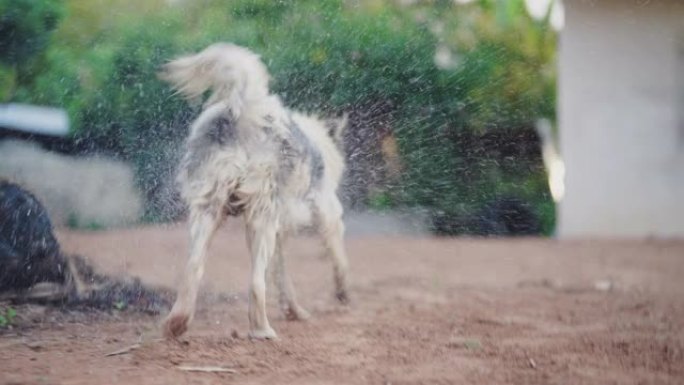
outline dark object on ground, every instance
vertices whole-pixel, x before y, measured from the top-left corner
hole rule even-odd
[[[53,233],[52,225],[45,209],[42,205],[32,194],[15,184],[0,179],[0,291],[26,289],[38,283],[43,282],[65,283],[67,264],[59,249],[59,245]]]
[[[533,211],[530,205],[523,201],[516,198],[502,198],[490,203],[484,208],[479,216],[479,232],[484,235],[513,236],[520,236],[541,234],[541,226],[539,218]]]
[[[158,313],[168,308],[172,297],[171,293],[146,287],[137,279],[114,279],[97,273],[81,256],[63,255],[56,239],[48,214],[40,202],[29,192],[14,183],[0,180],[0,300],[9,300],[15,302],[37,302],[58,304],[69,307],[105,309],[131,309],[154,313]]]
[[[529,204],[517,198],[503,197],[486,204],[475,216],[460,216],[443,212],[434,214],[432,218],[432,230],[438,235],[467,235],[490,236],[516,236],[537,235],[541,233],[541,224],[538,217]]]
[[[97,273],[81,256],[69,256],[78,275],[86,288],[81,293],[74,292],[66,298],[65,306],[85,309],[90,308],[102,310],[120,310],[129,309],[154,314],[169,311],[171,302],[174,298],[174,294],[168,290],[157,288],[151,288],[145,285],[137,278],[126,278],[116,279]]]

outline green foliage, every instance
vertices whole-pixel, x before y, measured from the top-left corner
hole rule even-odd
[[[35,73],[40,72],[40,57],[48,45],[51,36],[63,13],[63,5],[61,0],[46,0],[42,1],[26,0],[0,0],[0,102],[12,99],[19,83],[24,82],[30,82]]]
[[[17,315],[17,313],[15,309],[11,307],[6,307],[5,309],[1,308],[0,309],[0,328],[11,327]]]
[[[381,193],[370,194],[368,201],[368,208],[378,211],[383,211],[388,209],[392,207],[392,199],[390,195],[386,192],[379,192]]]
[[[396,105],[407,104],[419,94],[430,93],[437,71],[431,61],[435,41],[425,29],[411,20],[410,15],[397,12],[393,8],[370,14],[346,10],[335,10],[318,14],[293,12],[294,16],[287,23],[283,34],[278,33],[269,56],[273,57],[272,68],[277,75],[276,88],[289,103],[300,108],[321,110],[368,105],[381,100],[389,101]]]
[[[51,34],[57,25],[62,14],[62,5],[60,0],[46,0],[42,1],[28,0],[0,0],[0,53],[0,62],[9,65],[16,65],[25,62],[32,57],[43,51],[47,45]]]
[[[84,222],[79,220],[76,214],[73,213],[67,216],[66,226],[71,229],[75,229],[93,231],[97,231],[106,229],[106,226],[96,222]]]
[[[553,208],[534,132],[535,121],[540,117],[555,118],[555,35],[546,24],[534,22],[525,14],[523,1],[483,1],[464,7],[447,7],[425,17],[440,26],[439,44],[451,51],[455,68],[442,71],[427,113],[420,111],[426,105],[425,100],[413,103],[419,110],[407,108],[410,114],[399,118],[405,119],[397,133],[406,169],[403,180],[395,191],[397,201],[432,208],[458,218],[475,214],[487,203],[502,197],[517,197],[531,203],[542,222],[543,233],[551,233],[553,226]]]
[[[121,301],[117,301],[112,304],[112,307],[117,310],[120,311],[125,310],[127,306],[127,302],[122,300]]]
[[[0,101],[4,101],[9,99],[12,95],[12,91],[14,90],[16,83],[16,73],[15,69],[9,66],[4,65],[0,64]]]
[[[334,114],[347,110],[362,116],[372,131],[382,120],[397,141],[403,167],[401,176],[373,189],[365,203],[371,207],[419,206],[455,216],[474,214],[488,202],[502,196],[515,196],[531,203],[549,232],[553,224],[553,209],[532,128],[538,117],[555,118],[555,35],[545,23],[533,21],[525,14],[523,0],[479,0],[467,5],[456,5],[451,1],[423,1],[411,6],[398,6],[393,0],[341,1],[206,0],[170,6],[155,0],[138,7],[133,0],[103,1],[98,6],[84,0],[67,0],[68,17],[57,32],[59,37],[34,67],[32,76],[19,79],[13,99],[67,107],[74,125],[73,136],[82,148],[100,151],[133,162],[140,187],[148,194],[146,219],[165,220],[165,201],[157,196],[171,176],[189,120],[197,113],[155,77],[160,64],[178,54],[195,51],[217,41],[229,41],[247,46],[261,54],[274,75],[273,87],[291,107]],[[446,64],[436,65],[435,53],[439,51],[446,56]],[[0,66],[0,87],[7,82]],[[44,8],[55,1],[42,1]]]

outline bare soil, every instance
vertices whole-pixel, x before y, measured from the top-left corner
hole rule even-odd
[[[439,239],[424,237],[355,236],[347,240],[351,264],[351,306],[343,307],[334,302],[330,263],[322,257],[322,248],[314,239],[293,240],[288,248],[289,264],[303,305],[313,314],[309,322],[289,322],[279,313],[271,290],[269,315],[280,339],[268,342],[247,340],[246,290],[249,261],[240,228],[233,222],[221,230],[211,249],[201,305],[190,331],[178,341],[162,340],[158,328],[159,316],[117,310],[89,313],[55,310],[38,306],[19,307],[17,319],[26,325],[0,334],[0,384],[368,384],[684,384],[684,241],[558,241],[543,239]],[[99,232],[57,231],[64,251],[86,255],[101,271],[111,274],[139,276],[145,283],[172,287],[185,264],[187,241],[184,225]],[[183,365],[231,367],[235,373],[185,372],[178,368]],[[105,355],[138,343],[137,348],[112,356]]]

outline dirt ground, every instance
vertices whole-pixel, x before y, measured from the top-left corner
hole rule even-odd
[[[332,296],[331,268],[318,243],[310,239],[292,241],[288,248],[290,267],[303,305],[313,314],[309,322],[288,322],[280,315],[271,290],[269,315],[280,339],[266,342],[247,340],[246,286],[249,263],[241,231],[232,223],[221,230],[211,249],[200,309],[190,330],[179,342],[161,340],[157,326],[160,317],[113,310],[109,313],[85,316],[42,308],[19,308],[19,317],[35,324],[0,334],[0,384],[381,384],[684,384],[684,241],[558,241],[539,239],[437,239],[425,237],[353,236],[347,242],[351,263],[351,305],[346,308],[336,304]],[[99,232],[58,231],[64,250],[82,254],[106,273],[137,275],[150,284],[172,286],[184,264],[187,244],[184,226],[175,226]],[[185,372],[178,367],[186,365],[230,367],[235,373]],[[139,348],[117,355],[105,355],[140,342]]]

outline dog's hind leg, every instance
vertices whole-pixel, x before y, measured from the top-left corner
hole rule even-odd
[[[335,196],[329,198],[325,198],[319,202],[318,213],[321,227],[320,229],[326,249],[327,254],[332,258],[335,287],[335,296],[341,303],[346,304],[349,302],[347,283],[348,267],[349,265],[344,246],[344,224],[342,220],[343,209],[337,197]]]
[[[284,242],[283,235],[277,237],[276,249],[274,255],[273,270],[274,278],[279,291],[279,304],[281,309],[287,320],[305,320],[309,317],[309,313],[298,304],[294,287],[287,272],[285,259],[283,253],[282,247]]]
[[[271,327],[267,318],[266,309],[266,272],[270,259],[274,256],[277,240],[277,220],[272,216],[266,215],[262,212],[257,218],[251,217],[247,222],[247,240],[252,257],[252,266],[251,279],[249,293],[249,308],[248,312],[249,316],[250,328],[249,337],[257,339],[275,339],[277,336],[275,332]]]
[[[191,207],[189,216],[191,241],[190,250],[190,255],[179,291],[174,306],[164,322],[163,329],[164,335],[168,338],[173,338],[179,336],[185,332],[194,315],[198,291],[203,272],[208,246],[223,217],[221,205],[207,205],[200,207]]]

